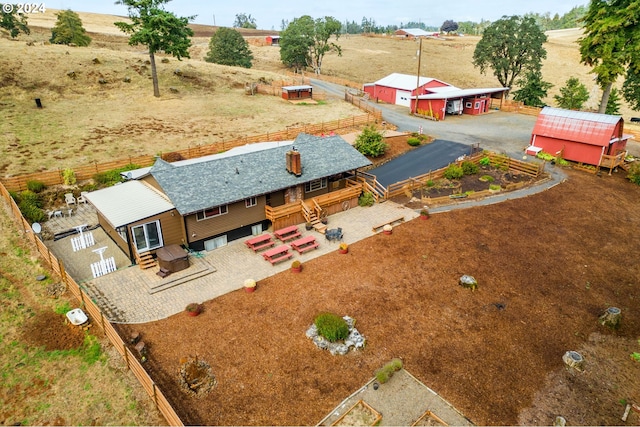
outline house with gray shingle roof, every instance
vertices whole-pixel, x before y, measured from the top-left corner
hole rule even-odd
[[[132,247],[143,247],[152,251],[161,247],[165,235],[171,236],[180,235],[180,244],[195,250],[208,250],[224,245],[229,241],[260,233],[272,225],[267,215],[267,210],[290,205],[345,189],[348,185],[347,178],[352,177],[358,170],[372,163],[339,136],[319,137],[301,133],[294,141],[257,143],[235,148],[219,154],[169,163],[160,159],[139,179],[148,187],[154,189],[167,199],[163,218],[180,218],[179,224],[174,220],[164,222],[155,216],[149,218],[155,224],[149,227],[152,234],[159,233],[152,240],[145,236],[145,226],[137,228],[138,236],[118,221],[119,232],[108,233],[114,238],[128,239],[133,243]],[[120,212],[127,210],[144,211],[136,206],[135,198],[123,198],[123,206],[113,206],[119,198],[111,197],[108,212]],[[100,223],[106,228],[112,221],[99,211],[105,220]],[[305,221],[301,215],[291,215],[299,223]],[[140,241],[153,241],[155,245],[139,245]],[[136,217],[136,225],[140,226],[143,219]],[[118,186],[127,191],[126,183]]]

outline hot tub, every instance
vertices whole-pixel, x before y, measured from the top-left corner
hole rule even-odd
[[[157,258],[160,268],[169,272],[172,273],[183,270],[189,267],[188,255],[186,251],[176,244],[166,246],[157,250],[156,253]]]

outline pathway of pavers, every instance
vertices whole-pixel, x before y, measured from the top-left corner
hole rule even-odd
[[[260,280],[290,268],[291,260],[273,266],[257,254],[247,248],[243,239],[230,242],[227,246],[208,252],[202,252],[204,258],[190,257],[191,265],[189,269],[169,275],[166,279],[162,279],[155,275],[157,268],[144,271],[135,265],[86,282],[82,285],[99,306],[112,323],[143,323],[162,319],[183,311],[188,303],[203,302],[242,288],[246,279]],[[329,217],[329,228],[342,227],[345,243],[353,243],[373,235],[372,226],[404,215],[406,221],[417,217],[418,213],[393,202],[388,201],[368,207],[358,207],[333,215]],[[304,262],[338,249],[339,242],[327,241],[322,235],[312,231],[305,231],[301,224],[302,235],[315,234],[320,244],[318,249],[300,255],[296,253],[292,259]],[[186,274],[191,270],[201,271],[206,268],[212,269],[211,273],[155,293],[150,293],[151,289],[163,280],[173,280],[180,274]]]

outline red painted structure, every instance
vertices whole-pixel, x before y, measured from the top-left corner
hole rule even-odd
[[[416,97],[412,97],[410,106],[412,111],[418,115],[432,117],[438,120],[443,120],[447,114],[464,114],[477,115],[485,113],[489,111],[491,104],[492,98],[502,99],[503,94],[509,88],[492,88],[460,89],[453,87],[448,88],[435,89],[430,93]]]
[[[421,77],[418,82],[417,76],[397,73],[393,73],[373,83],[365,84],[363,88],[364,92],[369,94],[370,99],[391,104],[410,106],[412,96],[431,93],[433,88],[446,87],[452,87],[449,84],[433,78]]]
[[[280,36],[273,35],[275,36],[266,36],[265,40],[268,46],[269,45],[274,46],[278,46],[279,44],[279,42]]]
[[[282,98],[288,100],[292,100],[305,99],[312,98],[312,86],[308,85],[299,85],[295,86],[282,86]]]
[[[561,154],[564,159],[596,166],[601,164],[602,156],[607,155],[614,156],[626,150],[627,141],[632,135],[623,135],[624,119],[618,116],[545,107],[540,112],[532,133],[529,151],[534,151],[538,148],[554,156]]]

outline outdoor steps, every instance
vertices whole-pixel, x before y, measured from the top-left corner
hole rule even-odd
[[[318,222],[314,224],[313,225],[313,229],[318,232],[324,235],[327,228],[327,225],[320,223],[322,222]]]
[[[137,258],[138,264],[141,269],[148,269],[157,266],[157,263],[152,254],[148,252],[144,252],[146,253],[139,254]]]
[[[171,274],[168,279],[162,279],[158,284],[157,282],[149,287],[149,294],[154,294],[171,288],[190,281],[197,279],[215,272],[217,270],[213,267],[203,267],[182,275],[171,280]],[[177,275],[180,273],[172,273]],[[193,266],[190,268],[194,268]]]

